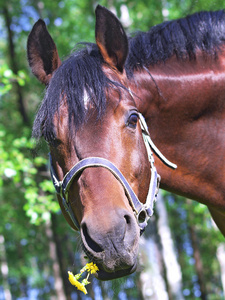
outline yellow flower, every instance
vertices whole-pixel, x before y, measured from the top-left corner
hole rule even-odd
[[[78,281],[75,277],[72,272],[68,271],[69,279],[70,283],[76,287],[77,289],[81,291],[85,294],[87,294],[87,291],[84,285]]]
[[[76,285],[75,285],[77,289],[81,291],[85,294],[87,294],[87,291],[84,285],[78,281],[77,281]]]
[[[75,277],[72,272],[68,271],[69,278],[68,278],[71,284],[74,285],[75,285],[75,283],[77,280],[76,281]]]
[[[87,263],[80,271],[81,272],[73,276],[73,273],[69,271],[68,272],[69,278],[68,278],[71,284],[75,286],[77,289],[81,291],[85,294],[87,294],[87,290],[86,290],[85,286],[90,283],[88,280],[90,274],[95,274],[99,269],[96,264],[95,265],[92,261],[91,263]],[[82,276],[82,274],[86,271],[88,272],[87,277],[80,282],[78,281]]]
[[[98,270],[99,272],[99,269],[96,264],[95,265],[92,261],[91,263],[87,263],[86,265],[86,269],[88,273],[95,274]]]

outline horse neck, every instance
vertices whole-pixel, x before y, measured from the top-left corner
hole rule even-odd
[[[203,56],[199,55],[196,60],[185,62],[180,62],[173,56],[167,63],[154,66],[135,74],[135,83],[132,87],[138,96],[137,105],[139,110],[146,118],[152,140],[164,155],[170,160],[178,165],[178,169],[174,171],[165,166],[156,157],[156,166],[158,171],[162,178],[162,182],[161,187],[168,190],[202,202],[206,204],[211,204],[216,198],[219,205],[224,206],[223,201],[225,189],[225,167],[223,162],[225,153],[223,146],[225,142],[225,71],[223,55],[216,60],[211,58],[207,60]],[[215,162],[215,150],[217,159]]]

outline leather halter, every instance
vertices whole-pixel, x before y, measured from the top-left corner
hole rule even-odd
[[[79,222],[77,220],[71,207],[68,197],[69,190],[72,183],[74,179],[80,175],[84,169],[92,167],[103,167],[109,170],[122,185],[125,191],[125,193],[133,210],[135,216],[137,220],[139,226],[142,233],[147,225],[147,222],[153,213],[153,207],[158,193],[160,180],[160,176],[157,171],[154,165],[154,161],[152,149],[163,162],[168,166],[172,168],[176,168],[176,165],[168,161],[161,153],[156,147],[153,143],[150,137],[148,130],[147,125],[143,116],[139,112],[139,120],[142,131],[142,135],[144,140],[148,155],[151,168],[151,176],[150,185],[147,198],[145,204],[141,203],[132,189],[124,176],[114,164],[108,160],[100,157],[90,157],[83,159],[73,166],[64,177],[62,181],[59,180],[53,167],[51,155],[49,153],[50,163],[50,170],[53,183],[57,193],[61,196],[63,205],[71,220],[76,229],[79,230],[80,228]]]

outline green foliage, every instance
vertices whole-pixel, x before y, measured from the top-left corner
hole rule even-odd
[[[20,86],[24,86],[27,79],[26,73],[22,70],[18,71],[18,74],[14,74],[12,70],[9,68],[7,64],[2,64],[4,65],[0,66],[0,83],[1,81],[0,88],[0,97],[7,93],[11,90],[13,86],[13,82],[17,82]]]
[[[54,189],[49,177],[49,179],[42,179],[39,171],[42,168],[46,169],[47,159],[42,157],[32,158],[32,151],[35,147],[35,142],[30,137],[26,137],[26,129],[22,134],[20,138],[15,138],[13,134],[8,132],[6,128],[2,125],[0,125],[0,134],[2,138],[0,145],[0,186],[4,190],[10,183],[15,185],[16,188],[24,191],[24,197],[27,201],[23,206],[32,223],[38,224],[42,221],[48,220],[51,212],[56,212],[60,209],[58,204],[55,200]],[[40,177],[40,179],[36,178]]]

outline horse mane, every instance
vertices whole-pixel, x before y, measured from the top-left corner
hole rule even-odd
[[[126,66],[128,71],[132,73],[134,69],[141,68],[159,63],[164,62],[173,55],[176,55],[177,59],[184,60],[191,60],[196,58],[196,51],[199,49],[209,55],[216,56],[220,46],[225,40],[225,10],[219,10],[221,11],[209,12],[203,11],[186,17],[162,23],[153,27],[147,32],[140,32],[134,37],[130,39],[130,51]]]
[[[85,120],[86,112],[84,101],[84,92],[93,106],[97,109],[97,118],[101,117],[106,107],[106,89],[110,87],[122,87],[119,83],[110,81],[102,69],[103,60],[96,44],[85,43],[84,48],[75,52],[67,59],[63,63],[53,76],[47,89],[43,101],[34,121],[33,134],[34,138],[39,138],[43,135],[47,141],[55,138],[53,119],[55,114],[59,109],[60,104],[65,95],[68,106],[69,118],[69,128],[74,125],[77,129]],[[135,70],[165,61],[172,56],[176,54],[177,59],[186,60],[192,60],[196,58],[196,51],[199,49],[209,55],[216,56],[221,44],[225,41],[225,12],[223,10],[214,12],[201,12],[176,20],[168,21],[153,27],[147,32],[139,32],[133,37],[129,38],[129,54],[125,66],[128,76],[132,77]]]

